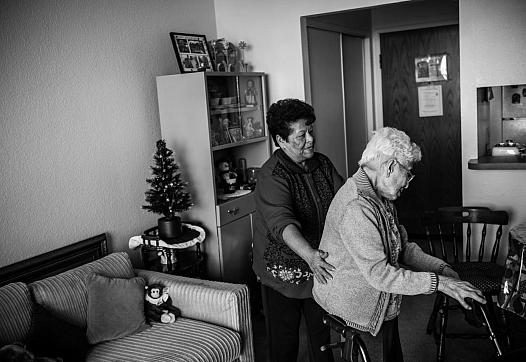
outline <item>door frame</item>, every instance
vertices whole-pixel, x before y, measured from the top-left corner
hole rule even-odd
[[[375,28],[372,32],[372,68],[373,92],[375,101],[373,105],[374,109],[373,111],[374,115],[376,129],[383,127],[383,111],[382,80],[380,62],[380,35],[384,33],[389,33],[410,30],[414,30],[437,27],[451,25],[459,25],[459,22],[454,20],[449,20],[447,21],[427,22],[400,26]]]

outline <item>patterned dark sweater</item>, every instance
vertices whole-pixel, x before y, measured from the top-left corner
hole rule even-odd
[[[307,160],[305,169],[294,162],[279,148],[262,167],[258,175],[258,180],[255,192],[256,210],[254,223],[253,268],[263,284],[273,288],[288,297],[297,298],[311,297],[312,281],[312,272],[307,263],[286,245],[281,236],[286,225],[295,224],[313,248],[318,248],[327,211],[336,192],[344,182],[329,159],[322,154],[316,152],[313,158]]]

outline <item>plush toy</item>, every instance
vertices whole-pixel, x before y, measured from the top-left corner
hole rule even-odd
[[[149,286],[146,286],[145,305],[145,316],[149,322],[154,321],[165,323],[173,323],[181,314],[180,310],[176,307],[172,305],[172,300],[168,293],[167,288],[160,284],[153,284]]]
[[[223,189],[224,193],[231,193],[235,192],[236,188],[235,184],[237,180],[237,173],[230,170],[230,165],[228,161],[222,160],[217,163],[217,167],[219,174],[219,179],[220,185]]]
[[[2,346],[0,349],[0,361],[7,362],[63,362],[63,358],[35,357],[33,353],[26,349],[25,345],[19,342],[14,342],[14,343]]]

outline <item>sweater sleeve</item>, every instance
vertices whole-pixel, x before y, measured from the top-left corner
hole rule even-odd
[[[301,225],[295,216],[292,205],[292,200],[287,181],[282,178],[272,174],[272,171],[268,169],[263,170],[258,175],[258,180],[256,188],[256,209],[260,212],[263,219],[266,223],[268,228],[276,239],[283,240],[282,235],[283,229],[290,224],[294,224],[301,231]]]
[[[418,272],[391,265],[385,252],[378,217],[371,204],[362,198],[358,198],[351,201],[346,209],[340,224],[340,234],[346,248],[366,280],[373,287],[384,292],[408,295],[429,294],[436,291],[437,275],[432,272]]]
[[[447,264],[443,260],[428,254],[423,251],[418,244],[415,243],[408,240],[408,235],[403,225],[399,225],[402,242],[402,247],[400,259],[400,262],[417,271],[428,271],[441,274]]]

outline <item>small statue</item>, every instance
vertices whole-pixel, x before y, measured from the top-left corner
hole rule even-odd
[[[247,44],[245,41],[241,41],[238,43],[239,51],[240,49],[240,54],[238,62],[238,67],[237,71],[241,72],[245,72],[249,70],[247,70],[247,66],[245,63],[245,49],[247,48]]]
[[[243,133],[244,137],[248,138],[252,138],[254,135],[255,130],[253,124],[253,117],[248,117],[245,119],[243,119]]]
[[[254,81],[250,78],[247,82],[247,87],[245,91],[245,99],[246,103],[248,106],[252,106],[257,104],[257,93],[254,86]]]
[[[230,121],[228,118],[224,118],[220,120],[221,124],[221,131],[223,142],[221,143],[228,143],[232,142],[232,139],[230,133],[229,134]]]

